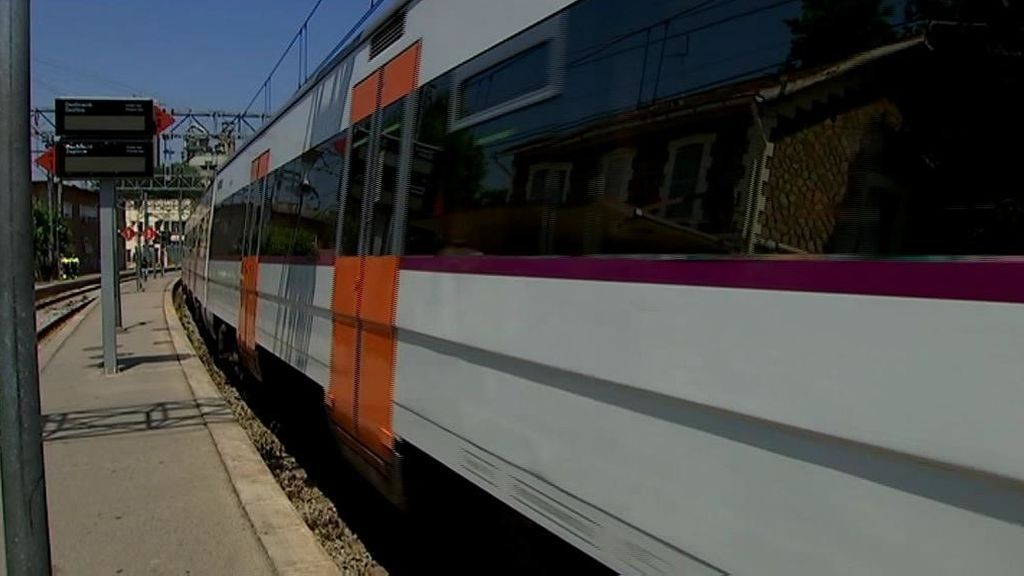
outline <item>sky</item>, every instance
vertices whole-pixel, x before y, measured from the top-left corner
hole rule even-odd
[[[32,105],[38,107],[52,107],[55,96],[146,96],[172,108],[214,109],[238,112],[245,108],[317,0],[31,0],[32,68]],[[309,27],[309,68],[310,73],[369,7],[369,0],[323,0]],[[275,107],[293,93],[299,83],[298,50],[294,48],[273,81],[272,92]]]

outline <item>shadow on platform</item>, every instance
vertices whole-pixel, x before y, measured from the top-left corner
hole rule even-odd
[[[141,405],[47,414],[43,416],[43,439],[49,441],[89,438],[158,430],[178,429],[211,423],[232,421],[232,414],[228,405],[221,398],[172,402],[160,402]]]
[[[130,370],[141,365],[152,365],[170,363],[172,362],[177,363],[180,357],[182,359],[192,356],[190,355],[180,356],[175,353],[150,355],[134,356],[123,352],[118,354],[118,365],[120,371]],[[92,364],[88,367],[95,368],[103,368],[102,356],[98,357],[90,357],[93,359],[99,358],[100,361]]]

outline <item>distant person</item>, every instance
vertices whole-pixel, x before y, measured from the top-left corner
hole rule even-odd
[[[64,280],[71,278],[71,261],[70,257],[63,256],[59,259],[58,274],[59,279]]]

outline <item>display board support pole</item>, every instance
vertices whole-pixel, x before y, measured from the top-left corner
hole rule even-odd
[[[100,179],[100,195],[101,293],[103,360],[104,373],[113,374],[118,372],[116,353],[117,338],[116,329],[116,303],[117,275],[115,258],[116,254],[116,245],[114,239],[115,187],[113,178]]]
[[[116,278],[115,283],[115,313],[116,327],[123,330],[123,316],[122,299],[120,278],[122,257],[117,245],[119,236],[119,204],[115,198],[113,219],[112,223],[113,229],[113,258]]]

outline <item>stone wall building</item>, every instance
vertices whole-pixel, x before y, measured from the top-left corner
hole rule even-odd
[[[870,185],[872,172],[880,168],[869,160],[886,132],[898,130],[902,120],[900,112],[893,103],[884,98],[842,112],[792,131],[774,140],[774,150],[767,165],[770,172],[763,185],[763,210],[760,215],[760,239],[811,253],[823,253],[830,249],[847,247],[849,240],[834,238],[839,222],[849,227],[859,224],[869,227],[878,216],[874,208],[863,200],[850,199],[848,195],[862,193],[861,187]],[[855,237],[851,249],[856,254],[858,247],[868,248],[873,242],[867,238],[858,245]]]
[[[878,75],[889,60],[920,48],[920,41],[912,39],[867,52],[827,67],[799,71],[789,78],[764,77],[748,79],[621,114],[585,130],[517,148],[511,167],[512,190],[504,206],[480,206],[463,217],[487,222],[477,236],[505,238],[507,234],[488,234],[506,222],[531,233],[520,242],[525,246],[540,236],[540,253],[574,254],[687,253],[815,253],[880,254],[897,247],[901,215],[907,195],[890,172],[899,151],[891,144],[905,124],[899,105],[887,95],[887,85]],[[486,254],[505,248],[482,239],[469,242]],[[539,222],[537,231],[524,226],[525,222]]]

